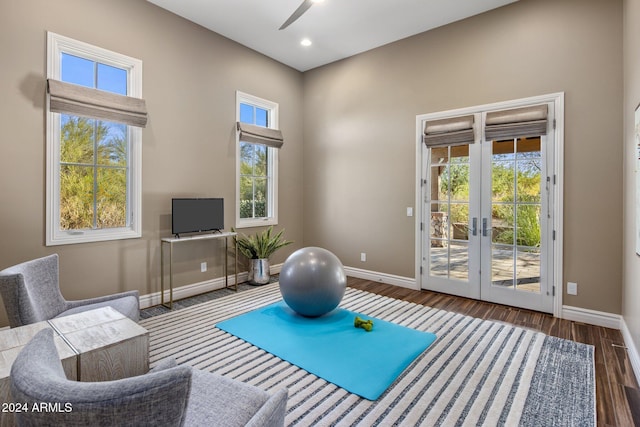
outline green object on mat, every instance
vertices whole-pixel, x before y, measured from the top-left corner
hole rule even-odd
[[[372,319],[364,320],[362,319],[358,316],[356,316],[354,320],[354,326],[357,328],[361,328],[369,332],[373,329],[373,321]]]

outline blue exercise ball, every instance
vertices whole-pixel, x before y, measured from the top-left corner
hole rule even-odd
[[[340,303],[344,295],[346,287],[346,277],[342,263],[334,254],[325,249],[317,247],[307,247],[298,250],[291,254],[284,263],[280,272],[279,281],[280,291],[286,304],[293,310],[299,314],[308,317],[316,317],[321,316],[335,309]]]

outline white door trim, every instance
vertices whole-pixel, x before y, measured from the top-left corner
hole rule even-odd
[[[464,108],[417,115],[416,120],[416,181],[415,204],[416,208],[415,233],[415,266],[416,288],[421,289],[425,274],[421,272],[422,258],[422,233],[428,231],[428,224],[423,224],[424,220],[423,185],[426,178],[423,174],[423,158],[424,154],[422,137],[424,121],[456,116],[467,115],[490,110],[515,108],[537,103],[554,102],[555,120],[554,163],[550,171],[552,179],[555,183],[555,190],[553,194],[553,210],[555,238],[552,242],[553,257],[551,278],[553,282],[554,290],[553,315],[561,318],[563,309],[562,301],[563,265],[563,213],[564,117],[564,92],[558,92],[549,94]]]

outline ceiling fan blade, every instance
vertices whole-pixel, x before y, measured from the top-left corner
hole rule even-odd
[[[295,21],[307,11],[313,4],[313,0],[304,0],[303,2],[293,13],[282,25],[278,30],[283,30]]]

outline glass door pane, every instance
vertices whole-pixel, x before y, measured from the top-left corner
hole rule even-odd
[[[491,286],[507,289],[540,293],[541,233],[540,215],[541,211],[541,185],[542,169],[540,137],[492,142],[491,177]]]
[[[469,277],[469,175],[470,171],[469,152],[469,145],[433,148],[431,152],[429,169],[430,177],[430,187],[427,194],[429,213],[429,229],[428,250],[429,256],[428,271],[430,276],[463,281],[468,281]]]

